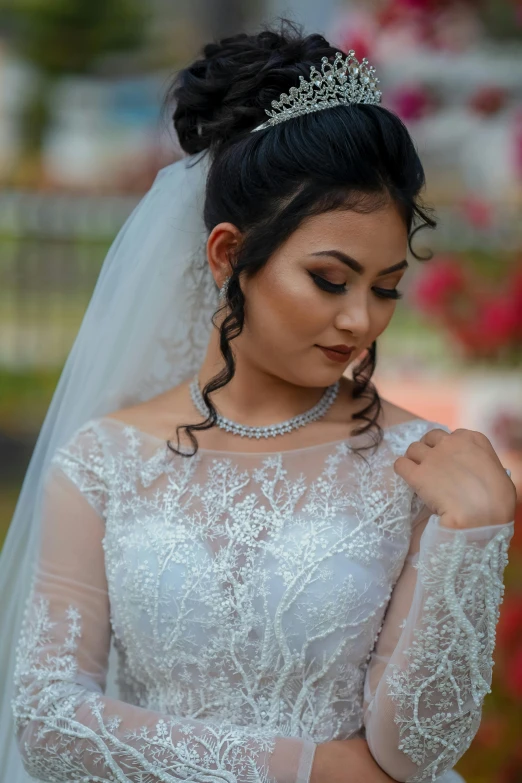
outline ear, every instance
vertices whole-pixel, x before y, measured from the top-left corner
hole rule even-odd
[[[216,225],[212,230],[207,241],[207,258],[216,285],[221,288],[226,277],[230,276],[232,269],[234,256],[241,239],[241,233],[234,224],[227,222],[223,222]]]

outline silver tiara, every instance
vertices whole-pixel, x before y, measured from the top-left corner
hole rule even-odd
[[[303,76],[299,75],[300,87],[290,87],[289,94],[282,93],[278,101],[272,101],[273,111],[265,109],[270,118],[250,131],[257,131],[278,124],[291,118],[334,106],[356,103],[380,104],[382,92],[376,88],[380,81],[375,75],[375,70],[364,57],[360,63],[355,56],[354,50],[350,50],[345,58],[342,52],[336,52],[335,59],[332,64],[325,55],[322,59],[321,73],[312,65],[310,69],[310,81],[305,80]]]

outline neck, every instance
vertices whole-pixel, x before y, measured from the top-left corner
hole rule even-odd
[[[338,379],[334,377],[321,386],[313,385],[304,386],[281,377],[243,355],[242,351],[235,348],[237,341],[233,342],[236,368],[234,376],[227,385],[211,393],[211,399],[221,415],[234,421],[254,426],[261,426],[288,419],[314,406],[321,398],[327,387]],[[210,379],[223,370],[224,360],[219,350],[219,334],[215,328],[212,333],[204,360],[198,372],[199,384],[201,391]]]

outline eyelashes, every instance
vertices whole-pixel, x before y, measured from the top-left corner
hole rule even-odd
[[[309,273],[315,284],[321,289],[334,294],[343,294],[346,290],[346,285],[344,284],[340,285],[334,284],[311,272]],[[373,291],[379,298],[394,299],[400,299],[403,295],[403,293],[397,289],[384,289],[374,288]]]

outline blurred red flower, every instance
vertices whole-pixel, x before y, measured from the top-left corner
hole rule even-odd
[[[508,293],[491,299],[483,303],[478,310],[478,315],[474,325],[479,343],[483,346],[484,351],[492,351],[503,346],[515,336],[520,320],[520,314],[516,312],[512,298]]]
[[[510,286],[512,306],[513,310],[514,310],[517,324],[516,327],[516,334],[519,339],[522,340],[522,267],[520,270],[516,270],[510,280]]]
[[[474,227],[481,229],[486,229],[490,228],[493,221],[493,210],[491,204],[487,201],[479,197],[473,195],[469,195],[460,200],[460,209],[467,222]]]
[[[520,783],[522,772],[522,759],[515,757],[509,759],[505,762],[495,779],[495,783]]]
[[[503,672],[504,687],[509,694],[517,700],[522,699],[522,643],[520,643],[512,653],[510,653],[505,665]]]
[[[511,649],[517,642],[522,645],[522,595],[514,595],[505,596],[500,608],[500,615],[496,633],[496,643],[500,649],[506,648]]]
[[[478,115],[487,116],[495,114],[503,108],[507,100],[507,91],[500,87],[493,85],[480,86],[471,97],[468,104]]]
[[[500,608],[500,615],[496,630],[495,648],[499,651],[494,662],[500,666],[495,670],[495,676],[499,678],[506,693],[517,700],[522,698],[522,595],[516,593],[504,598]]]
[[[417,303],[424,311],[434,314],[442,314],[448,306],[449,301],[452,296],[465,290],[467,284],[466,275],[456,259],[451,256],[442,256],[425,268],[424,273],[417,278],[413,287],[413,291]]]
[[[499,746],[502,740],[504,729],[503,723],[500,718],[501,717],[496,715],[494,716],[483,716],[476,735],[475,741],[485,748],[492,749]]]
[[[415,281],[412,287],[413,304],[424,313],[446,328],[470,357],[485,359],[503,355],[507,352],[522,349],[522,264],[513,267],[509,277],[505,280],[501,288],[497,287],[491,290],[491,281],[473,274],[471,266],[465,266],[456,256],[446,255],[429,265]],[[482,220],[482,205],[478,202],[476,219]]]

